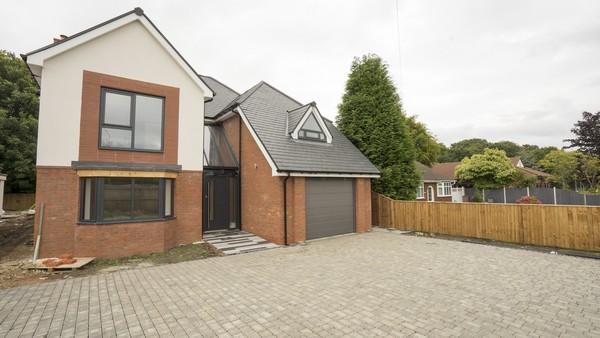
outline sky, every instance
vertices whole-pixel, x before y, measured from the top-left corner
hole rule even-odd
[[[303,103],[315,101],[323,116],[335,120],[353,58],[375,53],[388,64],[390,75],[401,97],[406,116],[416,115],[442,143],[448,145],[467,138],[484,138],[491,142],[506,140],[522,144],[563,147],[563,139],[574,137],[570,130],[585,110],[594,113],[600,111],[600,1],[586,0],[461,0],[445,1],[423,0],[299,0],[141,1],[30,0],[4,2],[0,8],[0,48],[17,54],[26,53],[46,45],[61,34],[72,35],[139,6],[198,73],[214,77],[240,93],[263,80]]]

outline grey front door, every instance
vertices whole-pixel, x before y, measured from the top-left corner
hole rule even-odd
[[[226,230],[238,229],[238,224],[237,220],[238,216],[238,178],[235,171],[215,170],[206,170],[204,175],[203,192],[203,231]]]
[[[306,196],[306,240],[348,233],[355,232],[355,208],[354,185],[354,179],[348,178],[306,178],[305,184]]]

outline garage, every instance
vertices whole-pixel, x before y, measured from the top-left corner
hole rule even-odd
[[[307,178],[305,182],[306,198],[306,240],[355,232],[355,206],[354,179],[348,178]]]

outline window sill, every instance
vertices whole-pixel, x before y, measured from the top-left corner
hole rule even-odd
[[[174,217],[170,217],[155,219],[150,219],[128,220],[121,220],[115,221],[99,222],[83,221],[79,221],[75,224],[84,226],[89,225],[114,225],[118,224],[139,223],[159,222],[170,221],[176,219],[176,216],[172,216]]]
[[[98,149],[101,150],[120,151],[138,152],[157,153],[164,153],[164,149],[159,150],[141,149],[122,148],[118,148],[104,147],[99,146]]]

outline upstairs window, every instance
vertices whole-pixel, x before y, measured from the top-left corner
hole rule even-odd
[[[298,132],[298,138],[303,139],[320,141],[325,142],[327,141],[326,135],[321,128],[314,115],[311,113],[306,120]]]
[[[159,97],[111,89],[103,88],[101,100],[100,142],[100,148],[154,151],[163,151],[164,97]]]

